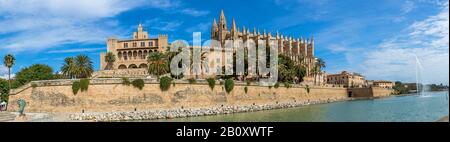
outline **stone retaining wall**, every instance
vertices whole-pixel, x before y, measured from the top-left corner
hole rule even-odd
[[[306,88],[299,86],[294,86],[291,88],[280,87],[276,89],[262,86],[248,86],[248,93],[243,92],[245,87],[244,83],[237,83],[230,94],[225,93],[223,85],[217,84],[213,90],[209,88],[205,81],[199,81],[195,84],[189,84],[185,82],[178,82],[167,91],[165,92],[160,91],[159,85],[155,80],[149,79],[145,79],[145,86],[142,91],[132,86],[122,85],[122,79],[94,79],[90,81],[89,89],[85,92],[80,92],[76,95],[72,94],[71,80],[42,81],[29,83],[36,85],[32,85],[11,91],[14,93],[10,97],[9,111],[16,111],[18,107],[16,101],[21,98],[25,99],[27,103],[26,112],[80,113],[84,111],[85,113],[104,112],[128,112],[152,110],[156,110],[177,109],[182,108],[186,109],[191,108],[208,108],[214,106],[238,106],[261,105],[279,103],[279,104],[297,102],[312,102],[317,101],[322,102],[330,100],[343,100],[348,99],[346,88],[323,87],[317,88],[311,86],[309,94]]]

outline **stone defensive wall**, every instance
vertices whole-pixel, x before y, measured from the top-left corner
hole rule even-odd
[[[367,88],[348,88],[348,96],[355,98],[362,98],[360,99],[369,98],[378,98],[390,96],[393,90],[391,89],[384,88],[378,87],[369,87]]]
[[[37,81],[32,82],[22,87],[11,91],[9,106],[8,111],[17,111],[18,107],[17,102],[18,99],[24,99],[27,103],[24,111],[29,112],[60,113],[65,113],[116,112],[128,112],[167,109],[204,108],[222,106],[243,106],[292,103],[301,103],[308,104],[311,102],[331,102],[350,99],[346,88],[336,87],[309,87],[293,85],[291,88],[285,88],[281,83],[279,88],[259,86],[256,84],[247,85],[248,90],[245,94],[246,83],[242,83],[236,82],[234,88],[231,93],[227,94],[224,89],[224,85],[220,85],[217,80],[214,90],[210,89],[206,81],[199,80],[194,84],[190,84],[186,81],[175,81],[175,85],[172,84],[169,90],[164,92],[160,90],[159,83],[154,79],[144,79],[145,84],[144,88],[140,90],[132,86],[122,85],[122,79],[104,78],[90,79],[90,84],[87,91],[79,92],[75,95],[72,90],[72,82],[77,80],[59,80]],[[379,90],[373,92],[384,92]]]

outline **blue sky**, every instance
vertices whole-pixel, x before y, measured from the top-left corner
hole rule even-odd
[[[17,62],[13,72],[35,63],[42,63],[50,65],[57,72],[61,66],[64,58],[81,54],[85,54],[92,58],[97,70],[99,63],[99,53],[106,51],[105,42],[108,37],[129,38],[139,22],[143,22],[145,30],[149,31],[152,36],[159,34],[169,34],[169,41],[180,39],[192,40],[192,32],[202,32],[203,39],[208,39],[212,19],[219,16],[221,8],[225,11],[228,22],[234,17],[239,27],[256,27],[262,31],[265,29],[273,33],[277,30],[284,34],[297,37],[314,35],[316,46],[316,56],[324,59],[327,64],[325,71],[329,73],[335,73],[345,70],[362,73],[369,79],[377,79],[397,80],[412,82],[416,80],[416,66],[418,61],[422,66],[423,80],[428,83],[441,83],[448,84],[449,72],[449,26],[448,0],[268,0],[216,0],[212,1],[198,0],[183,1],[179,0],[136,0],[130,1],[108,0],[80,0],[76,1],[50,0],[0,0],[0,57],[9,52],[16,56]],[[7,72],[5,66],[0,66],[0,76],[5,76]]]

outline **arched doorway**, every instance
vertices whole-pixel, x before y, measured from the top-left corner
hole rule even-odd
[[[148,68],[148,65],[143,63],[144,64],[140,64],[139,67],[140,68]]]
[[[136,66],[138,65],[132,64],[131,65],[130,64],[128,68],[130,69],[134,69],[139,67]]]
[[[118,69],[127,69],[126,65],[122,65],[124,64],[120,65],[119,64]]]

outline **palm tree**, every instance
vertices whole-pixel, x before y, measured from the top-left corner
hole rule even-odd
[[[76,77],[77,72],[77,68],[75,64],[75,60],[73,57],[68,57],[64,59],[64,64],[61,68],[61,70],[64,76],[66,76],[66,77],[71,79]]]
[[[76,73],[79,78],[89,78],[92,74],[94,70],[93,68],[93,64],[91,60],[88,56],[84,55],[79,55],[75,57],[75,65],[77,69],[77,73]]]
[[[151,74],[156,75],[159,79],[159,76],[165,74],[169,71],[169,67],[168,66],[167,61],[162,53],[157,52],[153,52],[152,54],[151,52],[147,60],[149,65],[148,70],[149,74]]]
[[[316,85],[316,81],[317,75],[320,71],[318,66],[316,65],[314,65],[311,71],[311,75],[312,73],[314,77],[314,85]]]
[[[108,52],[105,56],[105,61],[107,64],[106,68],[105,68],[106,70],[110,70],[114,68],[114,62],[116,61],[115,54],[111,52]]]
[[[10,71],[12,67],[15,63],[15,59],[13,55],[9,54],[7,54],[4,58],[4,64],[8,69],[8,80],[9,88],[11,88],[11,80],[10,76],[11,72]]]
[[[316,85],[316,80],[317,74],[321,72],[321,69],[326,67],[326,65],[325,61],[320,58],[317,58],[316,60],[316,64],[315,62],[313,73],[314,71],[314,81]]]
[[[321,71],[321,69],[326,67],[326,64],[324,60],[320,58],[317,58],[317,60],[316,64],[318,67],[319,71]]]

